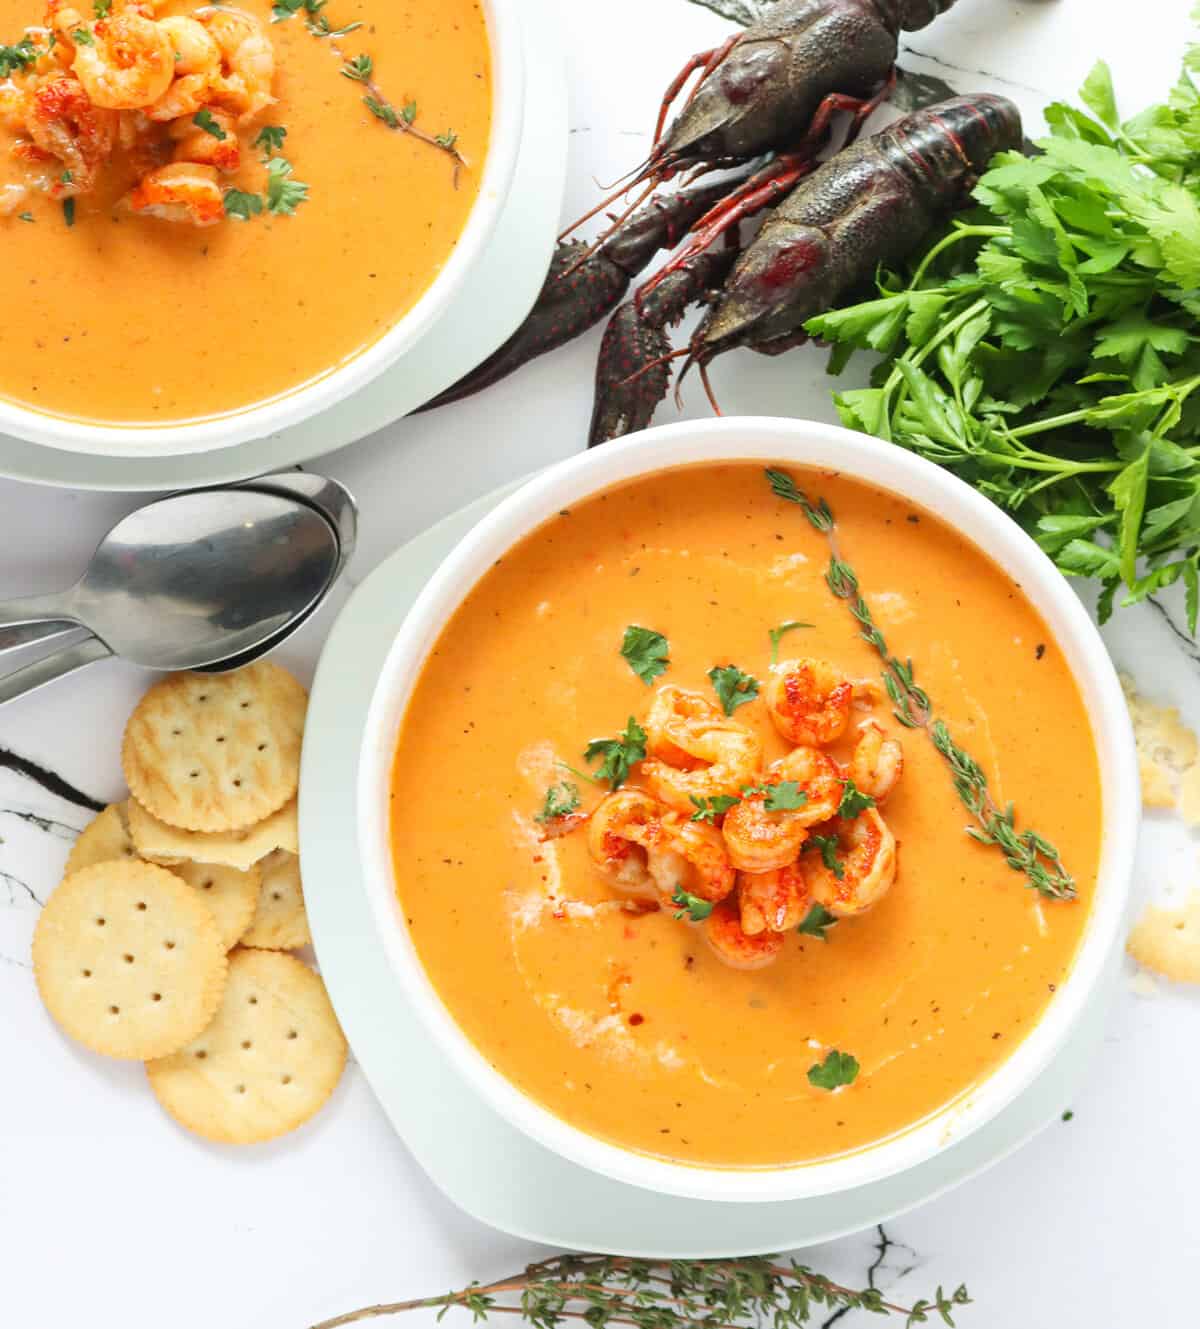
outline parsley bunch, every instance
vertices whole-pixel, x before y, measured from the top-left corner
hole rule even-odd
[[[834,396],[845,424],[895,442],[954,471],[1018,519],[1067,575],[1098,578],[1103,622],[1123,585],[1122,604],[1133,604],[1179,580],[1185,583],[1189,626],[1194,634],[1200,599],[1200,259],[1200,47],[1193,46],[1168,101],[1121,122],[1108,68],[1098,64],[1081,91],[1086,110],[1059,102],[1045,111],[1052,134],[1038,143],[1038,156],[999,153],[973,193],[979,207],[936,236],[908,272],[883,271],[877,298],[810,319],[807,332],[834,345],[831,370],[840,370],[857,347],[883,354],[869,387]]]

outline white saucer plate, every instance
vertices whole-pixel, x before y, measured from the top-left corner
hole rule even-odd
[[[549,0],[523,0],[526,55],[525,127],[511,192],[488,249],[461,294],[426,336],[389,371],[335,407],[275,434],[212,452],[166,457],[87,456],[0,435],[0,476],[45,485],[109,491],[149,491],[227,483],[303,462],[359,440],[407,415],[480,363],[508,338],[531,308],[543,284],[559,225],[567,162],[567,96],[564,64]]]
[[[511,485],[461,510],[397,551],[362,582],[336,622],[321,658],[312,693],[303,758],[300,799],[301,848],[305,891],[318,961],[356,1059],[397,1131],[433,1182],[461,1209],[485,1224],[531,1240],[572,1249],[666,1258],[702,1258],[794,1249],[856,1232],[922,1204],[1001,1160],[1062,1112],[1101,1041],[1118,970],[1114,954],[1107,983],[1088,1007],[1060,1056],[1029,1090],[988,1124],[919,1167],[880,1182],[816,1199],[755,1204],[683,1200],[615,1182],[565,1161],[518,1132],[479,1099],[430,1039],[406,999],[377,935],[357,856],[355,783],[368,704],[394,635],[427,579],[465,533],[516,486]]]

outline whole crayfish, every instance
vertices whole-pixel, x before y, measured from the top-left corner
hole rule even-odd
[[[777,0],[754,22],[719,47],[693,56],[663,97],[651,154],[624,189],[645,186],[633,204],[592,247],[561,241],[541,295],[525,324],[490,359],[428,405],[441,406],[489,386],[531,359],[580,335],[619,305],[631,283],[661,249],[673,249],[687,233],[688,243],[611,318],[600,352],[591,444],[646,426],[668,388],[670,349],[665,331],[698,301],[714,302],[715,311],[704,323],[707,338],[720,311],[728,322],[731,282],[745,299],[746,272],[757,243],[738,261],[738,227],[741,220],[780,203],[811,173],[821,196],[840,196],[827,167],[816,168],[835,111],[852,112],[848,142],[892,85],[900,31],[923,28],[957,0]],[[837,259],[823,285],[841,290],[846,247],[859,244],[860,277],[874,266],[849,218],[844,232],[827,219],[826,257]],[[696,173],[752,163],[758,168],[715,184],[645,200],[658,185],[685,170]],[[741,341],[727,337],[692,345],[689,361],[704,366],[727,345],[760,343],[747,329]],[[686,84],[700,74],[669,129],[663,129]],[[822,286],[822,270],[816,262],[803,277],[807,288]],[[932,121],[922,150],[931,161],[935,155]],[[880,162],[871,156],[853,159],[859,180],[866,160]],[[963,171],[946,191],[957,196]],[[923,201],[912,199],[914,218]],[[928,204],[942,206],[940,194]]]

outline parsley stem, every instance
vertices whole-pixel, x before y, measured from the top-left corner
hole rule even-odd
[[[990,237],[1001,238],[1011,236],[1012,232],[1011,227],[983,226],[974,226],[956,223],[955,229],[931,248],[918,266],[909,284],[909,291],[914,290],[918,287],[931,263],[943,252],[964,239],[974,237]]]

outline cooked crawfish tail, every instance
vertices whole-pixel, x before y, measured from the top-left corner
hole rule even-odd
[[[893,71],[901,30],[923,27],[955,0],[779,0],[733,42],[727,52],[715,51],[701,67],[705,72],[694,93],[650,158],[646,175],[663,174],[694,164],[739,160],[796,143],[808,133],[822,103],[831,96],[865,100],[884,85]]]
[[[698,330],[692,344],[692,359],[702,365],[729,348],[745,345],[771,354],[803,341],[803,324],[833,306],[845,292],[870,278],[879,263],[895,263],[914,250],[928,236],[938,216],[959,205],[994,153],[1021,144],[1021,120],[1016,106],[1000,96],[958,97],[911,115],[835,156],[802,182],[768,218],[731,273],[722,298]]]
[[[617,309],[605,330],[597,364],[594,406],[588,444],[589,448],[648,427],[669,386],[671,345],[665,329],[681,320],[687,309],[720,287],[737,257],[737,249],[725,246],[695,254],[646,294],[640,292]]]
[[[588,246],[576,240],[559,244],[554,253],[548,275],[530,314],[511,337],[479,366],[421,408],[425,411],[460,400],[496,383],[530,361],[575,339],[611,312],[624,297],[632,280],[645,268],[660,249],[672,249],[695,222],[725,197],[732,185],[727,181],[655,198],[620,227],[593,253],[588,254]]]

